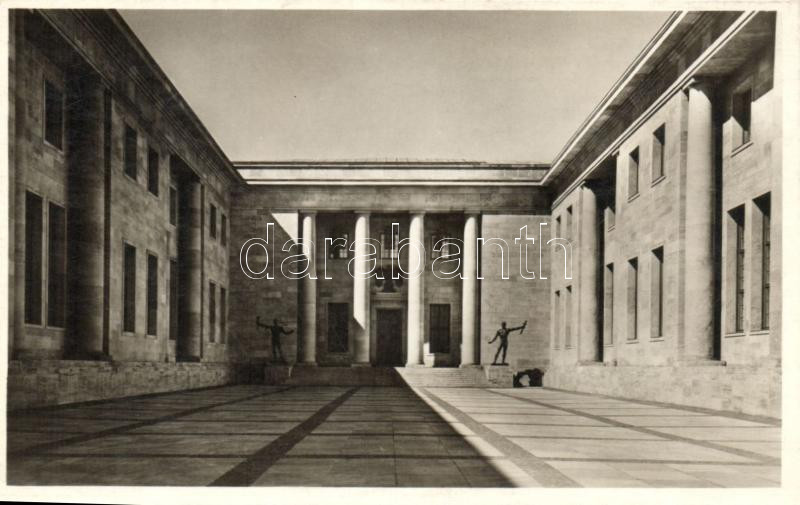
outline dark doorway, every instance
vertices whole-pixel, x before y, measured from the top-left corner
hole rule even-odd
[[[403,336],[402,325],[402,311],[398,309],[379,309],[377,312],[377,333],[376,364],[383,366],[399,366],[403,364],[403,351],[402,340]]]

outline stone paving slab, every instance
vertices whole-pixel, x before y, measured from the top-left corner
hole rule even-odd
[[[517,487],[554,486],[615,487],[774,487],[780,485],[780,428],[777,423],[726,414],[536,388],[501,390],[466,388],[235,386],[11,413],[8,417],[8,480],[9,484],[154,485],[354,486],[387,487]]]

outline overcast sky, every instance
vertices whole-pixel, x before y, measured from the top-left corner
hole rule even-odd
[[[229,11],[121,11],[125,19],[232,160],[443,159],[549,162],[668,16],[668,13],[505,12]]]

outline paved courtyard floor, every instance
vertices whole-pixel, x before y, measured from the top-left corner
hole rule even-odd
[[[536,388],[514,389],[480,389],[233,386],[9,414],[8,421],[8,484],[15,485],[335,486],[626,487],[772,487],[780,485],[780,425],[767,420]]]

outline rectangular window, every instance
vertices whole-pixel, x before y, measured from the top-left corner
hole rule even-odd
[[[135,310],[136,286],[136,248],[126,243],[124,247],[123,274],[123,331],[128,332],[135,332],[135,321],[136,317]]]
[[[178,326],[178,290],[179,286],[178,275],[178,265],[176,259],[171,259],[169,267],[169,340],[177,340]]]
[[[430,254],[431,259],[434,259],[448,256],[454,253],[455,249],[452,242],[449,240],[445,240],[450,238],[445,232],[439,232],[431,235],[430,244]],[[436,244],[444,239],[444,241],[439,246],[439,250],[435,251]]]
[[[329,259],[348,259],[349,235],[348,233],[340,229],[335,229],[332,236],[330,237],[331,241],[326,243],[326,247],[329,247],[328,254]]]
[[[349,305],[346,303],[328,303],[327,349],[329,353],[341,353],[348,352],[349,330]]]
[[[606,266],[604,278],[604,295],[603,336],[603,343],[608,345],[614,343],[613,334],[613,312],[614,306],[613,302],[614,292],[614,267],[613,263]]]
[[[627,294],[628,334],[628,340],[636,340],[638,337],[637,331],[638,323],[638,260],[635,258],[628,260],[628,290]]]
[[[661,337],[663,333],[663,266],[664,256],[663,247],[658,247],[652,251],[651,274],[651,338]]]
[[[561,311],[561,300],[560,291],[556,290],[554,298],[554,337],[553,348],[558,349],[560,344],[561,328],[561,322],[562,318]]]
[[[744,206],[741,206],[729,212],[734,224],[734,260],[735,264],[734,277],[734,298],[735,302],[734,313],[734,332],[740,332],[744,331],[744,322],[745,268],[745,227]]]
[[[432,353],[450,353],[450,304],[430,304],[429,339],[430,344],[429,349]]]
[[[209,328],[209,342],[215,342],[216,334],[216,286],[214,282],[209,282]]]
[[[44,129],[44,138],[47,143],[59,149],[63,149],[64,110],[64,95],[60,88],[49,81],[45,80],[45,92]]]
[[[147,310],[147,317],[146,326],[148,335],[157,335],[158,293],[158,260],[155,255],[149,254],[147,256],[147,298],[146,302]]]
[[[226,289],[221,287],[220,290],[220,343],[226,343],[227,319],[227,293]]]
[[[124,168],[125,174],[135,180],[137,179],[137,150],[138,136],[136,130],[126,124],[125,128],[124,147]]]
[[[169,223],[174,226],[177,224],[178,206],[178,200],[177,189],[171,186],[169,192]]]
[[[572,206],[568,206],[566,210],[566,215],[565,230],[566,236],[564,237],[568,240],[572,240],[573,236],[573,228],[572,230],[573,222],[573,215]]]
[[[652,181],[655,181],[661,178],[664,174],[665,148],[665,125],[661,125],[653,134],[652,147]]]
[[[398,228],[394,234],[392,228],[388,228],[380,234],[381,250],[381,258],[386,259],[394,259],[399,257],[399,245],[400,237]]]
[[[571,321],[572,319],[572,290],[571,286],[567,286],[565,292],[565,320],[564,324],[565,328],[565,333],[564,338],[565,344],[565,348],[569,348],[572,347]]]
[[[628,197],[631,198],[637,195],[639,191],[639,150],[637,146],[629,155],[628,164]]]
[[[760,266],[761,276],[761,304],[760,311],[761,319],[760,323],[761,329],[769,329],[770,305],[770,251],[771,241],[770,237],[771,225],[770,221],[771,217],[771,209],[770,196],[769,194],[756,201],[756,205],[761,212],[762,227],[761,240],[761,262]]]
[[[25,227],[25,322],[29,324],[42,324],[42,287],[43,247],[42,237],[43,229],[43,203],[42,198],[32,192],[26,192]]]
[[[749,142],[751,137],[751,115],[752,89],[750,86],[733,94],[732,113],[734,121],[734,130],[733,147],[734,149]]]
[[[224,246],[228,245],[227,244],[227,217],[225,214],[221,214],[221,227],[220,231],[221,237],[221,244]]]
[[[606,212],[605,217],[607,224],[607,230],[613,230],[615,226],[616,213],[615,206],[615,201],[612,199],[606,208]]]
[[[211,204],[210,207],[210,223],[209,227],[210,237],[214,240],[217,236],[217,209],[215,205]]]
[[[555,223],[556,229],[555,238],[563,238],[561,234],[561,217],[559,216],[557,217],[556,218]]]
[[[159,155],[157,151],[151,148],[148,152],[148,189],[153,195],[158,196],[159,194]]]
[[[65,324],[65,300],[66,278],[66,219],[64,207],[51,203],[49,204],[48,243],[48,315],[47,322],[48,326],[63,328]]]

